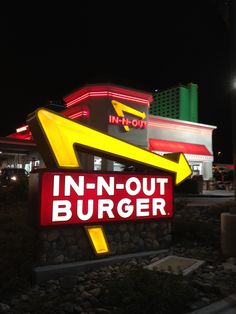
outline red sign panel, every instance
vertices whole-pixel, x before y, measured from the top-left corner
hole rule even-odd
[[[171,175],[124,173],[84,173],[83,172],[47,172],[41,173],[41,182],[40,223],[42,226],[75,224],[83,224],[132,220],[137,220],[167,218],[172,217],[173,199],[173,182]]]

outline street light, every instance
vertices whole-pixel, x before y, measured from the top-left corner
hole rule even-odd
[[[232,89],[235,90],[236,88],[236,78],[235,78],[232,83]]]

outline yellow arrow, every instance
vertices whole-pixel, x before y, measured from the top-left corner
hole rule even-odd
[[[38,145],[47,167],[54,167],[75,169],[79,167],[79,161],[76,152],[75,146],[78,146],[79,150],[97,155],[121,162],[125,163],[129,163],[140,166],[146,169],[157,169],[172,172],[176,174],[175,182],[178,184],[191,175],[191,170],[185,158],[184,154],[179,153],[174,156],[177,160],[173,161],[173,154],[169,158],[160,156],[149,151],[138,147],[116,138],[75,122],[51,111],[43,109],[39,109],[28,117],[27,123],[29,124],[33,137]]]
[[[111,100],[112,104],[116,112],[119,117],[124,117],[124,113],[123,112],[129,113],[133,115],[142,118],[140,119],[145,119],[146,117],[146,113],[144,112],[139,111],[135,109],[121,103],[115,100]],[[125,130],[128,131],[129,131],[129,126],[124,126]]]

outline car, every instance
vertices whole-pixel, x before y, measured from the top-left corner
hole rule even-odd
[[[28,180],[29,176],[29,172],[22,168],[2,168],[0,171],[0,182],[1,186],[7,186],[12,183],[21,181]]]

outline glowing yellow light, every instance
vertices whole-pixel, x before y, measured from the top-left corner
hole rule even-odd
[[[108,254],[110,251],[108,245],[103,228],[102,226],[86,226],[85,229],[93,246],[93,248],[96,254]]]
[[[145,112],[142,112],[134,109],[117,101],[113,100],[112,99],[112,104],[116,112],[119,117],[124,117],[124,112],[126,112],[133,115],[142,118],[140,119],[145,119],[146,117],[146,116]],[[129,126],[124,126],[124,129],[127,131],[129,131]]]
[[[192,171],[183,153],[176,153],[173,160],[173,154],[164,156],[157,155],[145,149],[140,148],[136,146],[80,124],[72,120],[65,118],[60,115],[45,109],[38,109],[35,113],[29,117],[28,122],[45,162],[48,167],[54,167],[70,169],[76,169],[80,166],[78,157],[76,153],[76,147],[85,152],[126,163],[128,162],[134,165],[142,166],[142,168],[165,170],[176,174],[175,183],[178,184],[191,175]]]

